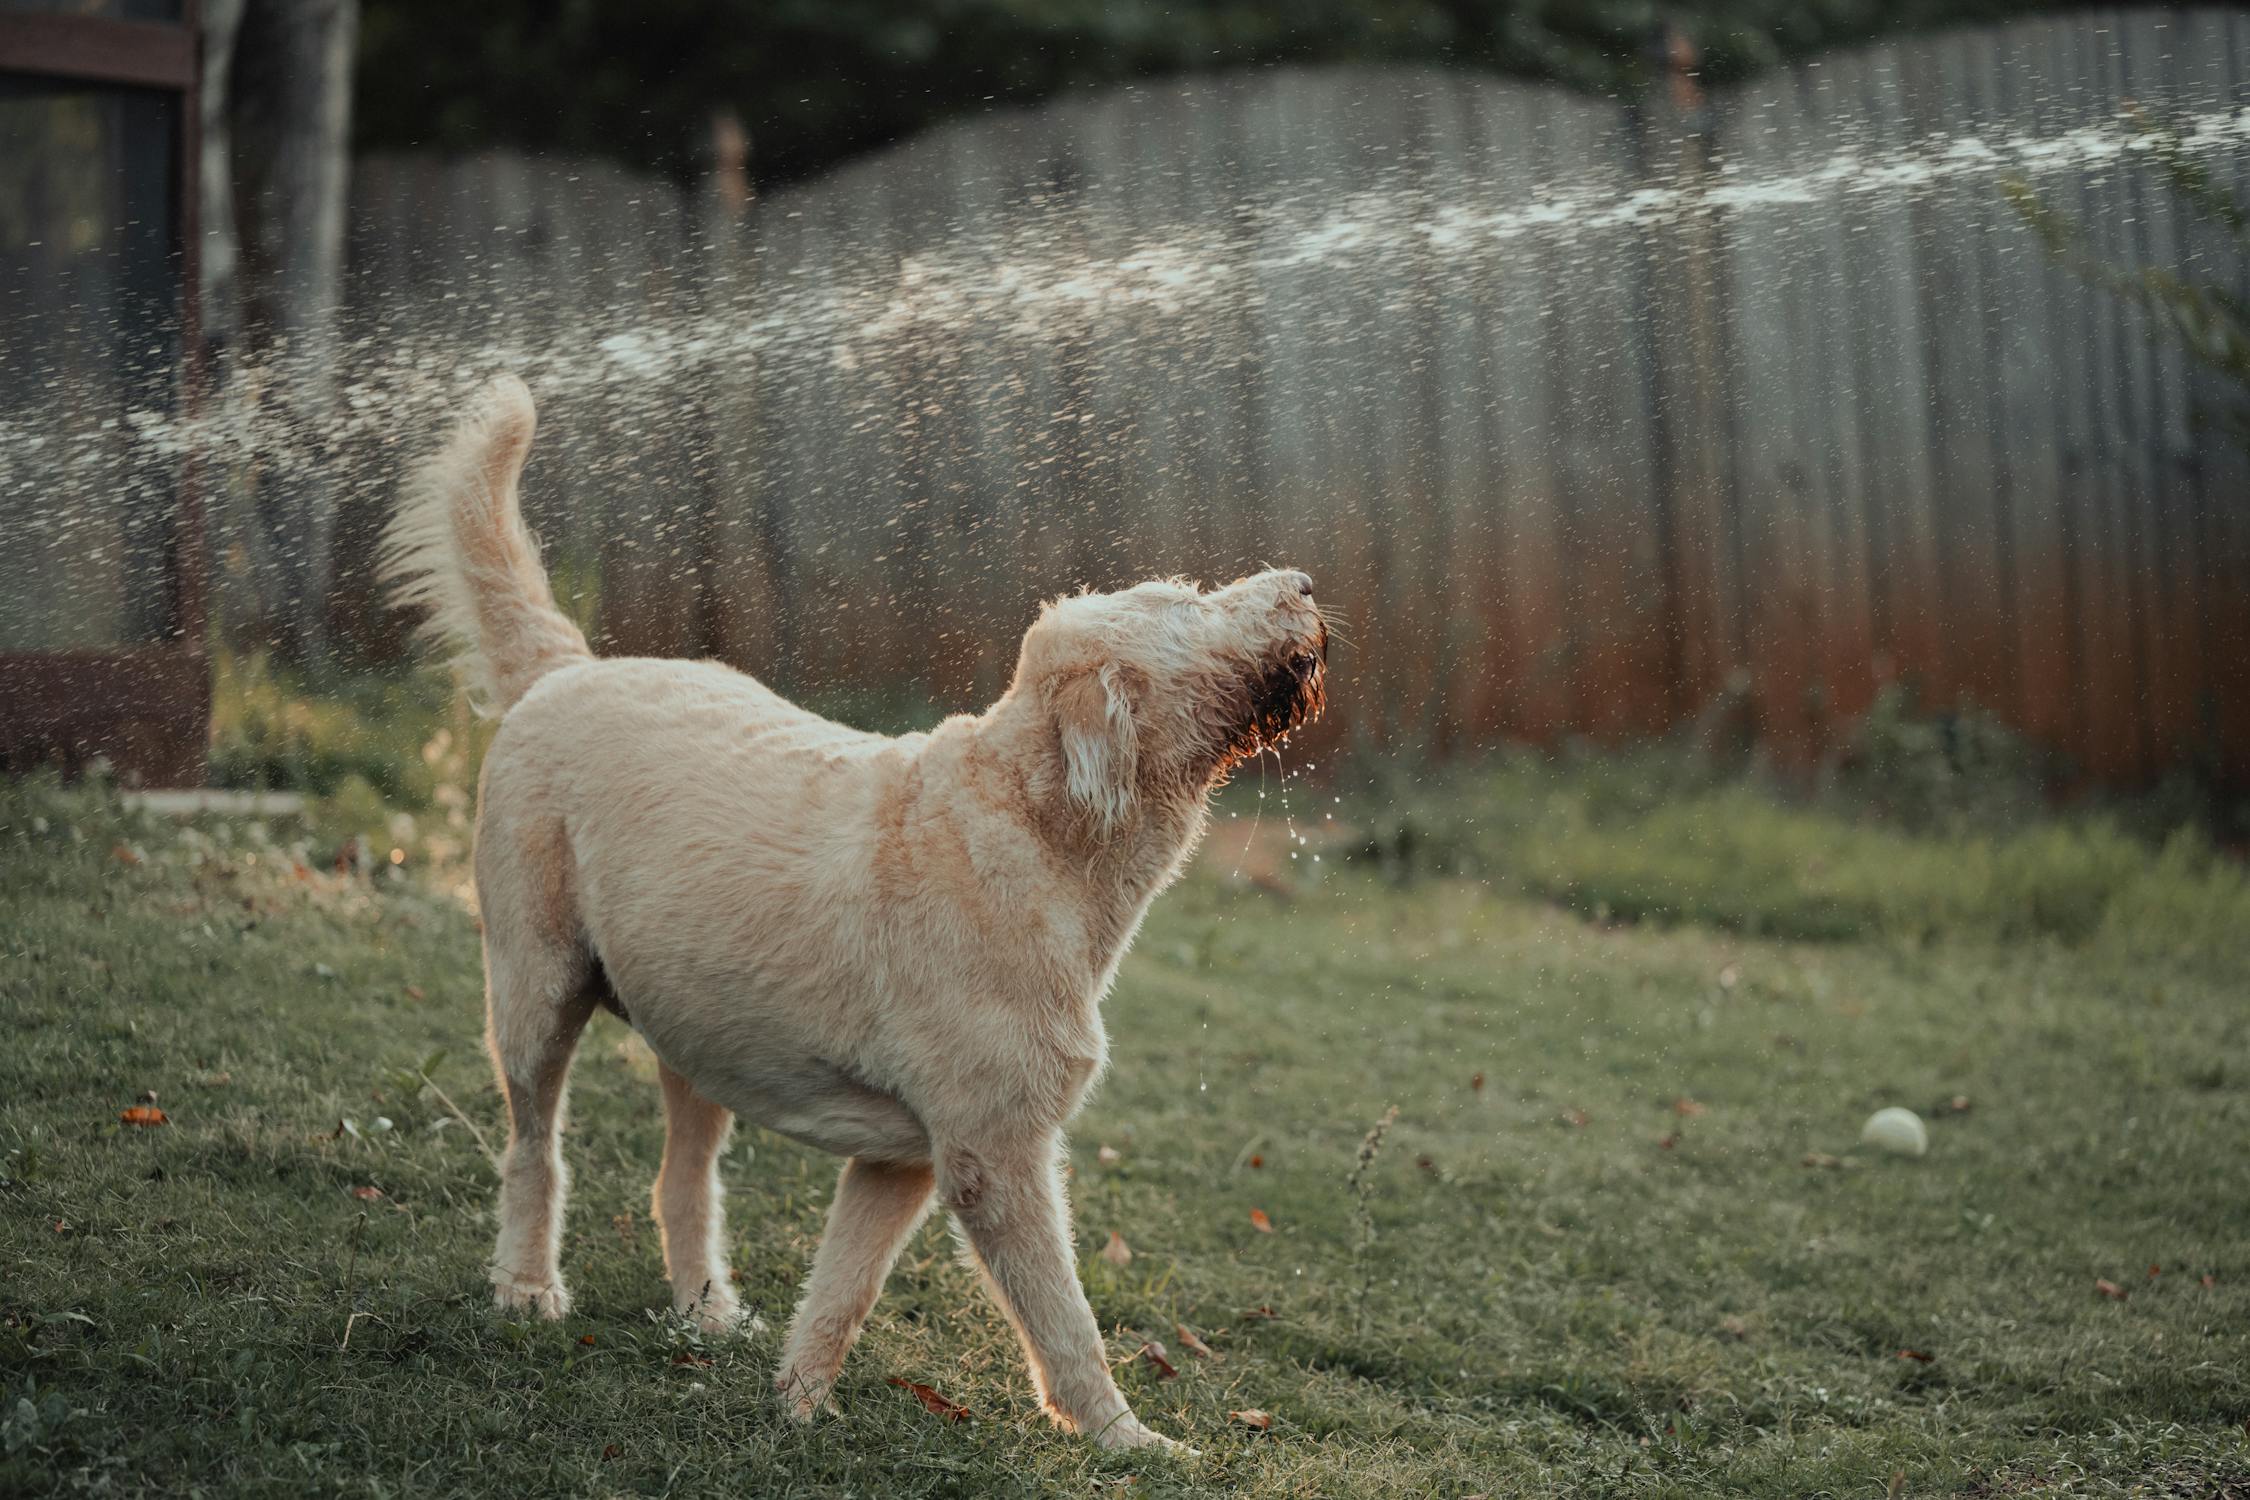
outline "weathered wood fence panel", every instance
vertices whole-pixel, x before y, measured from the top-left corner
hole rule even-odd
[[[2191,115],[2250,109],[2250,17],[2152,9],[1916,39],[1761,78],[1689,115],[1428,69],[1295,72],[1153,84],[947,127],[722,221],[696,195],[592,165],[378,158],[361,167],[352,241],[360,333],[489,347],[579,345],[604,374],[555,356],[532,503],[570,590],[598,594],[604,635],[616,649],[709,650],[827,702],[907,697],[969,707],[1005,685],[1015,639],[1042,596],[1174,570],[1212,579],[1283,559],[1310,569],[1349,635],[1333,737],[1451,754],[1509,738],[1637,738],[1731,703],[1776,755],[1803,764],[1833,749],[1887,681],[1907,679],[1932,703],[1984,705],[2104,778],[2139,779],[2188,759],[2250,784],[2250,463],[2197,413],[2241,397],[2152,337],[2137,311],[2048,259],[1998,189],[2011,169],[2085,226],[2104,259],[2250,286],[2238,244],[2179,204],[2141,156],[2070,147],[2012,168],[2009,142],[2115,138],[2124,100]],[[640,339],[661,347],[639,399],[619,399]],[[2237,186],[2250,185],[2250,145],[2209,158]],[[1910,190],[1877,182],[1906,163],[1924,171]]]

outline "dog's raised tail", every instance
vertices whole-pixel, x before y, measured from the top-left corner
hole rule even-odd
[[[482,389],[439,451],[412,476],[384,538],[379,570],[395,604],[425,610],[421,633],[449,657],[467,687],[477,712],[501,716],[546,672],[592,656],[584,635],[556,606],[534,539],[520,518],[519,479],[537,423],[530,393],[520,379],[504,374]]]

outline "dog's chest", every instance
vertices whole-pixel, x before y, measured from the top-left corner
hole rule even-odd
[[[1057,1124],[1073,1118],[1093,1091],[1108,1063],[1107,1037],[1097,1007],[1089,1000],[1082,1009],[1060,1016],[1043,1043],[1039,1081],[1027,1080],[1027,1093],[1051,1095]]]
[[[1106,1038],[1101,1038],[1097,1027],[1098,1049],[1092,1054],[1065,1058],[1062,1109],[1062,1116],[1065,1121],[1074,1117],[1083,1106],[1105,1069],[1107,1060]]]

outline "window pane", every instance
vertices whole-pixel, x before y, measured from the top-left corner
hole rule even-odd
[[[158,444],[135,436],[170,416],[177,386],[179,261],[172,253],[177,106],[173,95],[0,77],[0,651],[134,644],[163,637],[173,618],[167,556],[171,548],[176,466]]]

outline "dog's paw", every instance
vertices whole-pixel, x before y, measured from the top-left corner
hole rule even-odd
[[[694,1324],[705,1335],[757,1335],[767,1328],[763,1317],[744,1309],[735,1297],[730,1293],[725,1295],[703,1294],[675,1299],[675,1313]]]
[[[831,1396],[832,1380],[822,1380],[791,1367],[783,1371],[775,1380],[776,1388],[783,1398],[787,1413],[791,1420],[800,1424],[809,1423],[816,1414],[841,1415],[840,1409]]]
[[[559,1280],[543,1278],[520,1278],[496,1272],[493,1281],[496,1306],[503,1311],[526,1312],[548,1321],[560,1320],[569,1310],[571,1305],[569,1293]]]
[[[1091,1433],[1097,1445],[1109,1449],[1160,1449],[1182,1458],[1199,1457],[1198,1450],[1149,1429],[1128,1412],[1115,1421]]]

